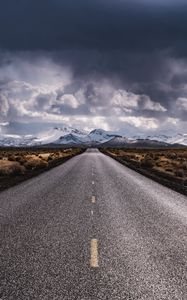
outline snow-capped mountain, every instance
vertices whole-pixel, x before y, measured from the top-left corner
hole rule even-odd
[[[0,146],[38,146],[51,144],[62,145],[84,145],[88,146],[97,145],[108,141],[116,137],[121,137],[117,134],[105,131],[101,129],[96,129],[90,132],[81,131],[77,129],[70,127],[62,127],[60,128],[56,127],[48,131],[40,133],[38,136],[26,136],[10,135],[0,134]]]
[[[132,145],[136,143],[136,140],[120,136],[116,137],[115,137],[103,143],[102,142],[102,146],[107,147],[120,147]]]
[[[52,143],[59,144],[77,144],[92,145],[92,144],[96,145],[108,141],[113,138],[119,136],[116,134],[105,131],[101,129],[95,129],[89,133],[83,132],[77,131],[79,130],[74,130],[69,133],[65,135],[61,136],[55,141]]]
[[[35,142],[42,145],[44,144],[48,144],[52,143],[57,144],[64,144],[73,142],[74,143],[75,141],[78,142],[78,140],[83,141],[86,136],[87,136],[87,132],[81,131],[80,130],[69,127],[62,127],[60,128],[56,127],[46,132],[44,132],[40,134]]]
[[[129,148],[162,148],[169,147],[169,144],[167,143],[153,140],[143,139],[127,139],[124,137],[120,138],[115,138],[100,145],[101,147],[114,148],[124,148],[122,147]]]
[[[134,136],[133,139],[139,140],[141,139],[155,141],[167,143],[172,145],[173,144],[179,144],[187,146],[187,134],[180,134],[180,133],[178,134],[173,136],[161,135],[154,135],[152,136],[148,135]]]
[[[90,132],[83,131],[67,126],[61,127],[56,127],[49,130],[45,132],[42,132],[36,136],[31,135],[19,136],[21,135],[0,134],[0,146],[11,147],[33,146],[52,145],[74,146],[78,145],[79,146],[83,145],[86,147],[93,146],[124,147],[128,146],[129,147],[149,147],[157,147],[161,146],[166,147],[170,145],[180,144],[187,146],[187,134],[178,134],[174,136],[160,135],[147,136],[145,135],[135,136],[132,138],[128,138],[117,133],[107,131],[100,129],[95,129]]]
[[[172,137],[168,138],[168,141],[167,142],[171,144],[177,143],[178,144],[186,145],[187,147],[187,134],[178,134]]]
[[[121,135],[114,133],[109,132],[101,129],[95,129],[91,131],[88,136],[90,139],[90,141],[98,143],[103,143],[117,137],[122,137]]]
[[[0,146],[7,147],[16,147],[29,146],[33,146],[31,145],[35,144],[36,139],[37,138],[31,135],[22,136],[16,135],[4,134],[0,134]]]

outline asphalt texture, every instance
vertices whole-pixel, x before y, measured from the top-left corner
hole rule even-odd
[[[156,300],[187,300],[187,197],[171,190],[125,167],[118,162],[94,149],[90,149],[84,153],[49,171],[0,193],[0,300],[25,300],[29,299],[44,300],[89,300],[104,299],[115,300],[119,299]],[[97,260],[98,267],[93,267],[91,261],[91,255]],[[92,250],[92,244],[98,247]],[[93,239],[98,242],[92,243]]]

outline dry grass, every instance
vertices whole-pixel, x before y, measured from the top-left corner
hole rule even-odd
[[[20,173],[24,173],[28,170],[40,169],[44,169],[46,168],[51,164],[57,161],[62,160],[67,157],[70,157],[76,154],[81,150],[79,149],[73,149],[69,148],[71,149],[63,149],[59,150],[55,149],[49,151],[49,149],[39,149],[31,150],[19,149],[13,150],[15,149],[0,150],[0,176],[18,174],[20,169]]]
[[[24,174],[26,170],[24,166],[23,166],[19,164],[21,163],[12,161],[4,160],[0,160],[0,176],[10,176],[15,175]]]
[[[5,149],[1,148],[0,151],[0,191],[18,182],[36,175],[55,166],[56,166],[63,162],[67,159],[72,157],[82,152],[82,150],[78,148],[60,149],[25,149],[21,148],[17,149],[9,148]]]
[[[187,181],[187,149],[166,149],[162,150],[156,149],[134,149],[130,150],[126,149],[109,149],[105,151],[115,158],[119,158],[124,161],[130,164],[133,164],[140,168],[146,169],[150,171],[158,172],[161,176],[165,177],[169,176],[171,178],[179,180],[185,184]]]

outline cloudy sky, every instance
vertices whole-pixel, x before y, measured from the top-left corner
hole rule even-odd
[[[186,133],[187,127],[187,0],[90,0],[0,0],[0,132],[19,133],[30,133],[39,131],[57,124],[64,124],[82,129],[102,128],[107,130],[118,131],[128,135],[164,133],[173,134],[179,132]]]

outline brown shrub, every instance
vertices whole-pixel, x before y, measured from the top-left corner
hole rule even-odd
[[[154,160],[159,160],[159,155],[154,155]]]
[[[126,156],[121,156],[121,158],[127,160],[125,161],[130,161],[131,159],[129,155],[124,155]],[[120,157],[120,156],[119,155],[119,157]]]
[[[47,161],[49,161],[53,160],[53,156],[51,155],[49,155],[47,159]]]
[[[182,177],[180,178],[184,177],[184,173],[183,169],[179,169],[175,171],[175,175],[178,177]]]
[[[41,160],[29,160],[31,161],[26,161],[28,162],[24,163],[24,167],[29,170],[40,169],[46,168],[48,165],[49,164],[45,161]]]
[[[26,161],[26,159],[24,157],[20,156],[18,156],[17,158],[16,156],[16,161],[18,161],[22,166]]]
[[[155,163],[153,159],[145,157],[141,162],[141,166],[146,168],[150,168],[154,167]]]
[[[183,155],[184,158],[187,159],[187,152],[184,152]]]
[[[14,162],[10,164],[8,164],[0,165],[0,175],[7,176],[13,175],[17,175],[24,174],[25,172],[25,167],[21,166],[18,162]]]
[[[176,159],[177,158],[177,154],[175,153],[169,153],[165,156],[167,156],[167,158],[172,159]]]
[[[16,161],[16,157],[13,155],[9,154],[7,158],[8,158],[9,161]]]
[[[181,165],[181,168],[186,171],[187,169],[187,162],[183,162]]]

